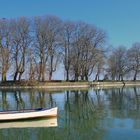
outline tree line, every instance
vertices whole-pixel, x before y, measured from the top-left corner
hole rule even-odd
[[[105,47],[107,37],[106,32],[99,28],[93,25],[83,22],[64,21],[57,17],[53,16],[46,16],[42,17],[37,17],[31,18],[21,17],[13,19],[0,19],[0,67],[1,81],[7,81],[9,76],[13,81],[21,81],[22,79],[31,80],[29,81],[37,80],[39,81],[52,80],[53,73],[57,71],[60,64],[63,65],[64,72],[66,77],[65,81],[73,80],[75,81],[84,80],[88,81],[92,74],[96,74],[94,80],[100,80],[100,75],[103,75],[105,80],[107,79],[116,80],[123,80],[125,76],[129,73],[134,74],[134,80],[136,80],[140,71],[139,67],[140,59],[140,44],[136,43],[128,50],[124,47],[119,47],[110,51]]]
[[[139,79],[140,69],[140,43],[136,42],[129,48],[128,48],[124,46],[120,46],[112,50],[112,51],[107,60],[107,62],[108,66],[106,70],[107,70],[108,78],[112,79],[110,80],[115,80],[122,81],[127,79],[136,81],[137,80]]]

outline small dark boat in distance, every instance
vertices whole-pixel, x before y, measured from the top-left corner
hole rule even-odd
[[[55,108],[47,109],[43,108],[37,109],[26,110],[14,111],[8,111],[0,112],[0,121],[6,121],[15,120],[30,119],[37,118],[41,118],[48,117],[46,118],[55,117],[57,116],[57,112],[58,108],[56,106]]]

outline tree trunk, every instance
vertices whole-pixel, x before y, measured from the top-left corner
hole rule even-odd
[[[19,74],[18,81],[21,81],[21,79],[23,72],[20,72]]]
[[[45,80],[45,76],[43,71],[41,81],[44,82]]]
[[[84,76],[82,74],[81,76],[81,80],[83,81],[84,80]]]
[[[69,70],[67,68],[66,73],[66,81],[69,81]]]
[[[42,82],[45,81],[45,64],[41,63],[40,72],[39,78]]]
[[[85,70],[85,80],[88,81],[88,73],[86,69]]]
[[[134,75],[134,76],[133,80],[136,81],[137,77],[137,70]]]
[[[85,80],[88,81],[88,75],[85,75]]]
[[[75,81],[78,81],[78,75],[79,74],[75,73]]]
[[[53,79],[52,78],[53,68],[53,56],[51,56],[51,58],[50,69],[49,76],[49,80]]]
[[[6,73],[2,73],[2,82],[5,82],[7,80],[6,75]]]
[[[97,80],[98,74],[96,74],[95,79],[96,82]]]
[[[16,81],[18,74],[18,72],[16,70],[14,77],[14,81]]]
[[[43,65],[41,76],[43,77],[41,77],[41,81],[44,82],[45,80],[45,69]]]
[[[52,79],[52,71],[50,71],[49,74],[49,81],[53,80]]]

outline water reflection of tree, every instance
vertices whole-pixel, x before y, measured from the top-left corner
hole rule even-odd
[[[54,99],[53,101],[52,93],[50,92],[48,92],[44,90],[36,90],[38,91],[33,90],[29,92],[31,93],[29,95],[31,106],[32,108],[43,107],[49,107],[47,108],[55,106],[56,104]]]
[[[139,110],[140,104],[140,96],[137,91],[139,89],[135,87],[133,88],[134,90],[135,97],[136,105],[136,109]]]
[[[53,96],[51,92],[48,92],[44,90],[30,90],[26,91],[22,90],[2,90],[0,94],[1,94],[1,102],[0,106],[2,110],[19,110],[33,108],[47,107],[47,108],[56,106],[56,102],[53,98]]]
[[[17,109],[18,110],[25,109],[25,102],[22,97],[22,94],[20,90],[16,90],[14,93],[15,99],[17,106],[16,110]]]
[[[31,90],[29,94],[29,100],[30,106],[31,108],[35,108],[36,106],[36,97],[35,99],[36,95],[35,97],[35,91],[33,90]]]
[[[48,103],[50,108],[53,107],[57,106],[56,105],[56,102],[53,98],[53,93],[49,92],[48,91],[49,97]]]
[[[43,91],[38,91],[38,96],[39,94],[38,99],[40,107],[44,107],[45,105],[45,92]]]
[[[1,91],[2,97],[2,106],[3,110],[8,110],[9,106],[9,104],[7,100],[7,95],[5,91],[3,91],[5,90]]]
[[[133,103],[132,101],[134,108],[133,106],[133,110],[132,108],[129,114],[129,116],[135,120],[135,123],[134,121],[136,128],[140,128],[140,125],[137,124],[140,124],[140,93],[139,95],[140,91],[140,88],[135,87],[133,88],[134,92],[133,91],[134,95],[133,97],[132,95],[132,99]]]
[[[114,109],[118,108],[120,111],[123,107],[123,103],[124,103],[123,99],[124,95],[123,92],[123,88],[119,88],[117,89],[113,89],[111,90],[111,94],[109,94],[110,103],[110,107],[113,109]]]
[[[102,109],[100,109],[101,105],[98,104],[99,103],[101,104],[99,94],[94,94],[99,97],[97,97],[99,102],[97,102],[95,103],[93,98],[90,95],[88,91],[67,91],[66,93],[65,108],[66,114],[64,130],[67,135],[71,134],[69,135],[71,136],[67,139],[75,139],[76,137],[80,139],[80,140],[87,139],[95,138],[98,139],[102,139],[105,133],[105,131],[102,125],[101,118],[104,114]],[[98,110],[99,109],[99,112]]]
[[[140,92],[140,88],[136,87],[132,88],[121,88],[108,90],[108,96],[110,101],[110,105],[108,106],[110,106],[109,110],[111,111],[112,119],[113,121],[113,118],[117,118],[121,120],[128,119],[132,121],[133,123],[132,122],[132,127],[136,129],[140,129],[140,117],[139,119],[140,115],[140,107],[139,109],[140,103],[140,94],[137,94]]]
[[[128,119],[128,118],[133,120],[133,127],[136,129],[140,129],[140,120],[139,118],[140,114],[140,110],[139,106],[140,102],[140,98],[139,94],[140,92],[140,88],[120,88],[116,89],[99,90],[87,91],[66,91],[64,95],[65,95],[64,104],[64,109],[59,116],[61,122],[57,128],[45,128],[23,129],[9,129],[0,131],[0,135],[3,139],[7,137],[2,134],[10,134],[12,139],[17,139],[16,135],[19,131],[21,135],[20,139],[24,138],[25,139],[37,139],[42,140],[46,139],[59,140],[63,140],[67,139],[68,140],[76,139],[85,140],[85,139],[92,140],[90,139],[102,140],[106,134],[106,130],[113,121],[114,118],[124,119]],[[53,106],[58,103],[58,100],[54,98],[54,96],[52,93],[45,91],[44,92],[40,91],[40,93],[37,91],[32,91],[26,96],[30,101],[31,106],[36,107],[41,105],[44,106]],[[21,92],[21,97],[24,101],[26,106],[27,101],[23,98],[24,96],[24,92]],[[3,98],[6,99],[8,104],[7,96]]]
[[[139,111],[139,104],[140,104],[137,92],[137,88],[133,88],[133,91],[132,88],[117,88],[119,89],[114,89],[110,90],[111,92],[111,94],[108,94],[110,101],[110,108],[112,111],[112,115],[120,118],[127,118],[131,116],[135,111]]]

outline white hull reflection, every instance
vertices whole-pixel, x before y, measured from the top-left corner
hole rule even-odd
[[[4,122],[0,122],[0,129],[11,128],[30,128],[34,127],[32,128],[43,127],[56,127],[58,125],[57,121],[57,117],[53,117],[55,118],[44,119],[36,120],[36,119],[28,121],[27,120],[25,121],[18,121]]]

